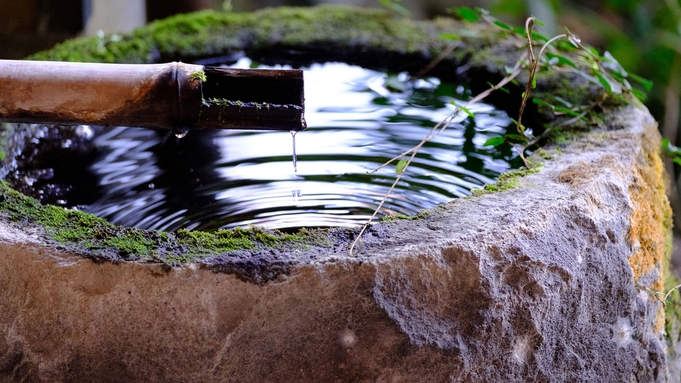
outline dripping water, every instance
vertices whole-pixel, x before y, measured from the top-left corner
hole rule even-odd
[[[173,134],[179,139],[184,138],[187,134],[189,130],[188,128],[174,128],[173,130]]]
[[[88,168],[102,193],[94,200],[79,201],[72,197],[68,202],[114,223],[148,229],[177,230],[181,228],[207,230],[252,225],[259,225],[274,229],[302,227],[362,226],[386,194],[396,175],[394,169],[385,168],[374,173],[367,173],[396,155],[417,145],[430,129],[454,110],[451,100],[466,100],[470,95],[463,85],[447,83],[433,78],[409,82],[405,73],[405,90],[397,91],[388,86],[389,75],[339,63],[331,63],[305,68],[306,119],[309,127],[304,138],[314,143],[297,154],[295,139],[296,132],[292,132],[292,148],[282,145],[282,132],[221,130],[213,131],[196,130],[186,137],[187,129],[176,129],[170,132],[183,140],[166,140],[154,130],[122,127],[95,129],[91,143],[97,147],[98,156]],[[449,128],[424,145],[385,203],[379,215],[412,214],[458,197],[469,196],[470,191],[493,181],[502,172],[516,165],[515,154],[508,145],[495,148],[483,145],[489,138],[515,131],[515,126],[506,113],[484,104],[470,105],[476,119],[456,119]],[[297,157],[305,161],[305,166],[297,171]],[[85,185],[73,185],[73,190],[87,190]],[[249,67],[252,63],[244,61],[241,67]],[[295,174],[289,172],[292,160]]]
[[[296,144],[295,138],[297,132],[295,131],[291,131],[292,139],[292,159],[293,163],[294,173],[297,173],[297,163]]]

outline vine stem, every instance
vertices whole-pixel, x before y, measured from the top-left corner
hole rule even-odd
[[[529,78],[524,91],[517,120],[516,129],[520,135],[525,136],[525,129],[522,123],[522,118],[535,80],[535,76],[540,63],[540,60],[546,48],[550,46],[554,42],[560,39],[570,37],[566,34],[563,34],[555,36],[542,45],[538,55],[535,56],[532,40],[532,30],[535,18],[531,17],[527,19],[525,29],[528,42],[528,54],[530,61],[530,71]],[[544,136],[546,132],[543,134],[533,140],[529,141],[523,145],[519,145],[518,153],[526,168],[530,168],[525,155],[525,150],[536,143]]]
[[[456,116],[462,111],[461,107],[457,105],[457,109],[433,127],[423,139],[415,146],[399,155],[394,157],[375,169],[367,173],[373,173],[383,168],[396,160],[401,158],[406,155],[411,154],[402,172],[398,174],[396,178],[386,194],[382,199],[372,215],[362,227],[359,233],[352,243],[349,250],[349,256],[355,257],[354,249],[360,240],[362,236],[389,197],[404,173],[411,163],[422,146],[430,140],[436,137],[448,127]],[[472,99],[463,104],[464,107],[483,99],[493,92],[501,88],[517,77],[522,71],[521,66],[525,56],[524,54],[516,63],[511,73],[502,79],[500,82],[480,93]]]
[[[485,98],[513,80],[522,72],[523,61],[528,57],[530,61],[530,72],[529,79],[524,92],[517,121],[516,130],[525,137],[525,130],[522,124],[522,115],[527,104],[539,63],[544,51],[555,41],[562,38],[569,38],[571,35],[564,34],[558,35],[548,40],[541,48],[538,55],[535,56],[532,39],[532,30],[535,19],[531,17],[526,20],[525,29],[528,45],[528,49],[516,62],[511,72],[495,85],[478,94],[474,98],[459,106],[451,114],[434,126],[422,140],[414,147],[392,158],[368,173],[374,173],[406,155],[410,155],[405,167],[397,176],[388,191],[370,217],[365,223],[351,245],[349,251],[350,256],[354,256],[354,250],[365,232],[392,193],[397,184],[401,180],[402,176],[424,144],[441,134],[447,128],[462,109]],[[425,73],[446,57],[457,45],[451,43],[436,59],[418,74]],[[518,149],[518,153],[526,167],[528,167],[524,154],[528,147],[539,141],[547,133],[545,132]]]

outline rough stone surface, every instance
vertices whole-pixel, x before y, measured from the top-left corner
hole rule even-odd
[[[679,381],[667,371],[674,351],[665,344],[663,306],[653,292],[661,291],[669,209],[666,201],[656,126],[647,112],[630,106],[609,119],[605,129],[583,135],[557,151],[550,149],[540,172],[518,179],[518,188],[461,200],[438,207],[423,219],[376,225],[366,235],[361,254],[353,258],[341,252],[305,256],[273,281],[259,285],[197,265],[172,268],[146,263],[97,263],[43,244],[39,233],[24,233],[8,222],[0,225],[0,381],[67,382],[650,382]]]

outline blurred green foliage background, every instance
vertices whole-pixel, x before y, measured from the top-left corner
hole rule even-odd
[[[681,6],[678,0],[607,0],[603,1],[569,0],[498,0],[482,5],[498,18],[520,25],[527,16],[533,15],[547,24],[544,34],[549,35],[563,32],[566,26],[586,43],[611,53],[628,72],[635,73],[653,81],[653,88],[648,94],[646,105],[659,123],[662,135],[672,143],[679,145],[679,113],[681,101]],[[669,192],[672,205],[676,214],[675,220],[677,232],[681,226],[681,199],[678,194],[681,189],[681,166],[667,160],[667,169],[672,179]]]

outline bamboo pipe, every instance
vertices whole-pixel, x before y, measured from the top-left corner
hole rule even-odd
[[[217,68],[176,62],[164,64],[112,64],[6,60],[0,60],[0,122],[18,122],[75,125],[133,126],[184,131],[191,129],[253,129],[298,131],[306,129],[304,117],[303,75],[301,70],[273,70]]]

